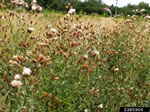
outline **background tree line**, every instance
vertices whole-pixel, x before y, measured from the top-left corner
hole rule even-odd
[[[88,14],[96,13],[102,15],[107,12],[103,10],[105,9],[103,8],[107,7],[111,10],[113,15],[114,15],[116,10],[116,6],[112,5],[113,6],[109,6],[104,3],[100,0],[84,0],[84,2],[80,0],[37,0],[38,4],[44,8],[45,9],[50,10],[54,10],[52,9],[59,11],[66,11],[65,7],[68,3],[72,3],[71,4],[76,10],[78,14],[80,11],[84,12]],[[135,9],[143,9],[147,10],[143,13],[148,14],[150,14],[150,7],[148,3],[147,3],[142,2],[137,5],[133,5],[129,4],[126,6],[120,8],[119,6],[118,9],[117,13],[119,14],[126,15],[134,14],[133,13],[132,11]],[[32,0],[23,0],[29,3],[30,4]],[[6,3],[10,2],[10,0],[5,0],[5,4]],[[3,0],[0,0],[1,1]]]

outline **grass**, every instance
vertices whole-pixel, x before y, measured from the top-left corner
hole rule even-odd
[[[0,12],[0,23],[0,102],[0,111],[7,112],[119,112],[120,107],[129,107],[127,106],[136,107],[150,107],[150,75],[149,67],[150,69],[150,55],[149,46],[150,40],[149,38],[150,34],[149,25],[149,20],[141,20],[137,22],[136,18],[130,18],[126,20],[114,20],[110,18],[102,18],[91,16],[74,15],[68,16],[58,13],[53,12],[51,13],[47,12],[43,14],[31,13],[20,13],[9,11],[5,12]],[[11,81],[15,80],[15,74],[20,74],[21,79],[17,80],[23,83],[19,89],[19,84],[13,85]],[[24,74],[24,67],[28,68],[33,72]],[[32,26],[35,30],[30,30]]]

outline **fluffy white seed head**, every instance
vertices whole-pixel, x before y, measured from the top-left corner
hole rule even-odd
[[[50,31],[53,32],[57,32],[57,30],[53,28],[51,28]]]
[[[141,9],[140,12],[142,13],[146,11],[145,9]]]
[[[32,27],[30,27],[30,29],[29,27],[27,31],[30,33],[34,31],[35,29]]]
[[[89,112],[88,109],[85,109],[84,112]]]
[[[72,14],[76,12],[76,9],[70,9],[68,12],[68,14]]]
[[[103,108],[103,104],[101,104],[97,106],[99,107],[97,108]]]
[[[20,88],[22,86],[22,82],[17,80],[13,80],[11,83],[12,86],[15,87]]]
[[[117,71],[115,72],[119,71],[119,68],[115,68],[114,71]]]
[[[22,77],[18,74],[16,74],[14,78],[16,80],[20,80],[21,78]]]
[[[86,54],[82,56],[86,59],[88,58],[88,55]]]
[[[31,69],[29,68],[24,67],[23,70],[22,74],[24,75],[22,76],[30,76],[31,74]]]
[[[99,55],[99,51],[93,51],[93,53],[92,51],[93,55]]]
[[[38,8],[36,7],[38,6],[34,5],[30,8],[34,11]]]

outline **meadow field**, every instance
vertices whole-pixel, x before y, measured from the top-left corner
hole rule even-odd
[[[24,12],[19,12],[7,10],[1,10],[0,13],[0,112],[119,112],[120,107],[150,107],[150,18],[146,17],[130,16],[125,19],[107,18],[94,16],[76,15],[71,15],[47,12],[43,13]]]

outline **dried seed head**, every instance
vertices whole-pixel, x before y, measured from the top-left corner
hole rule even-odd
[[[24,67],[23,70],[22,74],[24,75],[22,76],[30,76],[31,74],[31,69],[29,68]]]
[[[27,31],[28,33],[32,33],[35,29],[32,27],[28,28]]]
[[[18,74],[16,74],[14,78],[16,80],[20,80],[21,78],[22,77]]]
[[[46,92],[42,92],[42,98],[44,98],[48,96],[48,93]]]
[[[17,80],[13,80],[11,83],[12,86],[15,87],[20,88],[22,86],[22,82]]]
[[[2,85],[0,85],[0,93],[2,89]]]
[[[101,104],[97,106],[99,107],[97,108],[103,108],[103,104]]]

